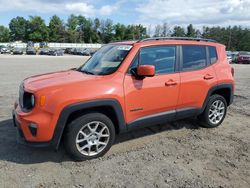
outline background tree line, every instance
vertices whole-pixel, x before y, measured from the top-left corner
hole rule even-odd
[[[50,19],[48,27],[40,16],[30,16],[28,20],[22,17],[17,17],[12,19],[9,24],[9,28],[0,25],[0,42],[19,41],[27,42],[28,41],[40,42],[45,41],[50,42],[87,43],[107,43],[111,41],[122,40],[135,40],[139,38],[144,38],[146,35],[146,28],[141,25],[126,25],[118,23],[114,24],[112,20],[109,19],[105,20],[100,20],[97,18],[93,19],[87,18],[81,15],[77,16],[72,14],[69,17],[66,23],[61,19],[55,15]]]
[[[10,22],[8,28],[0,25],[0,42],[21,41],[25,42],[29,41],[40,42],[45,41],[49,42],[78,43],[107,43],[112,41],[131,40],[135,40],[145,38],[150,36],[163,37],[167,36],[186,37],[200,37],[214,39],[221,43],[226,45],[228,50],[239,50],[250,51],[250,29],[239,26],[217,27],[204,27],[201,29],[194,28],[192,24],[188,25],[186,28],[179,26],[170,27],[167,23],[159,24],[152,29],[151,26],[147,28],[140,24],[136,25],[126,25],[119,23],[114,24],[112,20],[109,19],[105,20],[101,20],[97,18],[93,19],[87,18],[81,15],[77,16],[72,14],[67,19],[66,23],[56,15],[52,16],[47,26],[45,22],[40,16],[31,16],[27,19],[20,17],[13,18]]]

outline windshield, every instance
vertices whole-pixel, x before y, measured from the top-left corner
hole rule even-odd
[[[131,49],[133,47],[130,45],[105,45],[94,54],[83,66],[79,68],[79,71],[83,72],[87,74],[102,75],[106,75],[111,74],[116,71]]]

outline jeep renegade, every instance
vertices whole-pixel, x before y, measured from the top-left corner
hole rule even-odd
[[[190,117],[197,117],[202,127],[213,128],[221,124],[226,116],[227,108],[233,101],[234,87],[234,71],[227,61],[225,46],[209,39],[175,38],[151,38],[142,40],[112,43],[104,46],[100,49],[83,65],[75,69],[29,77],[22,82],[19,89],[19,99],[15,104],[13,115],[14,124],[19,132],[19,141],[34,146],[51,146],[57,150],[62,139],[67,152],[77,160],[86,160],[103,156],[111,147],[117,134],[128,131],[133,128],[147,126]]]

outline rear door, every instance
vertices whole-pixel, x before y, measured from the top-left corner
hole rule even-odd
[[[201,108],[205,99],[210,88],[217,83],[216,79],[216,75],[213,68],[210,64],[210,60],[208,56],[209,52],[209,48],[205,46],[193,45],[183,45],[181,50],[182,54],[182,58],[180,65],[180,76],[181,80],[180,93],[180,97],[178,103],[178,109]]]

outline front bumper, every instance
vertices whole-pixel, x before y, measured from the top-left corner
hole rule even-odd
[[[29,146],[34,147],[52,147],[52,146],[51,142],[39,142],[31,141],[27,141],[24,135],[24,133],[21,127],[21,125],[17,118],[17,115],[14,109],[12,113],[13,120],[13,124],[16,129],[17,133],[17,142],[20,144]]]

